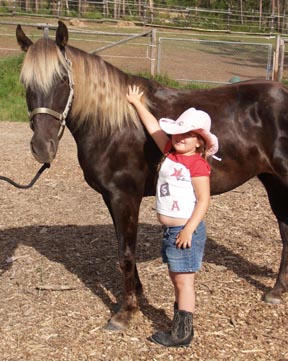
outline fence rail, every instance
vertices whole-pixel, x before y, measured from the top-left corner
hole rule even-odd
[[[177,38],[177,43],[174,38],[170,38],[160,37],[158,41],[157,71],[158,75],[169,70],[169,75],[174,79],[181,82],[225,84],[235,81],[242,81],[254,78],[270,80],[273,78],[273,44],[232,41],[205,40],[182,38]],[[168,67],[173,57],[173,68]]]
[[[69,43],[74,46],[78,47],[85,51],[92,53],[101,53],[102,58],[108,58],[112,64],[129,72],[141,72],[150,73],[153,77],[156,73],[156,30],[154,29],[140,33],[114,32],[69,28]],[[14,21],[14,22],[1,21],[0,17],[0,57],[9,55],[13,52],[20,53],[20,50],[16,42],[15,33],[15,29],[18,24],[25,27],[25,31],[30,38],[39,38],[41,34],[39,30],[48,32],[48,34],[55,31],[58,26],[45,23],[27,23]],[[11,28],[11,32],[1,32],[1,25]],[[129,59],[129,61],[124,62],[123,59]],[[126,63],[124,68],[123,63]]]
[[[241,80],[256,78],[281,80],[288,77],[285,61],[287,57],[284,44],[288,41],[278,37],[271,37],[269,43],[264,43],[261,37],[259,43],[235,40],[227,35],[226,40],[199,39],[195,33],[185,32],[185,38],[182,33],[168,32],[169,36],[163,36],[164,32],[155,29],[141,33],[135,33],[140,28],[124,29],[128,32],[113,31],[103,31],[69,28],[69,44],[91,53],[101,53],[101,57],[105,58],[115,66],[130,73],[146,73],[150,72],[152,76],[156,74],[166,75],[181,82],[194,82],[218,84],[231,82],[236,79]],[[20,50],[16,42],[15,31],[18,20],[10,23],[0,19],[0,57],[7,56],[14,52],[20,54]],[[42,35],[38,30],[51,32],[51,38],[57,26],[43,23],[22,23],[28,36],[33,39],[37,39]]]
[[[227,10],[211,9],[206,9],[195,7],[171,6],[167,7],[161,6],[154,1],[156,5],[152,6],[152,2],[147,0],[139,1],[125,0],[127,1],[105,0],[100,1],[78,0],[61,1],[29,0],[7,0],[1,1],[0,12],[1,15],[21,15],[54,17],[75,17],[97,21],[110,20],[116,21],[121,20],[139,22],[146,24],[175,27],[186,27],[209,29],[225,31],[260,32],[272,33],[279,32],[284,34],[288,34],[288,20],[285,11],[270,13],[261,12],[256,10],[242,11],[236,8],[228,8]]]

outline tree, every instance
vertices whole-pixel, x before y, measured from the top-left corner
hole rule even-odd
[[[87,0],[78,0],[78,13],[81,14],[86,12],[87,11],[88,3],[87,5]]]
[[[259,28],[261,31],[262,23],[262,7],[263,5],[262,0],[260,0],[259,3]]]
[[[274,32],[274,28],[275,26],[274,22],[275,10],[275,0],[271,0],[271,25],[270,23],[271,32]]]
[[[241,25],[243,25],[243,4],[242,0],[240,0],[240,13],[241,21]]]

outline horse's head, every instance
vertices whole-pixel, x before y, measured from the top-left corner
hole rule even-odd
[[[42,163],[49,163],[55,158],[58,147],[59,140],[64,130],[66,117],[72,104],[73,92],[73,83],[70,63],[66,55],[65,49],[68,39],[68,31],[64,23],[60,22],[56,32],[56,41],[46,38],[39,39],[35,44],[25,35],[20,25],[17,26],[16,35],[18,43],[23,51],[27,52],[22,67],[20,78],[26,89],[26,99],[31,127],[34,133],[31,142],[31,150],[35,158]]]

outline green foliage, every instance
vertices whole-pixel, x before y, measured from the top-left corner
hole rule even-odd
[[[103,14],[97,11],[93,12],[86,12],[82,14],[83,19],[84,18],[91,19],[101,19],[103,18]]]
[[[166,1],[162,1],[162,3],[167,3],[164,5],[171,6],[182,6],[193,7],[197,6],[198,1],[196,0],[168,0]],[[157,1],[155,3],[159,1],[155,0]]]
[[[169,78],[169,76],[165,74],[158,74],[160,75],[156,75],[153,79],[163,85],[169,87],[177,89],[199,89],[215,87],[215,85],[198,83],[188,83],[184,84],[179,82],[176,80]],[[150,74],[148,73],[139,73],[138,75],[145,78],[150,79],[152,78]]]
[[[172,79],[167,76],[169,75],[158,74],[160,75],[156,75],[154,79],[163,85],[175,88],[181,88],[183,87],[180,83],[175,80]]]
[[[1,59],[0,64],[0,85],[1,83],[0,92],[0,121],[27,121],[27,109],[25,99],[25,92],[24,87],[20,84],[19,79],[20,69],[23,58],[23,55],[16,57],[10,57]]]
[[[9,9],[6,7],[0,6],[0,13],[9,13]]]
[[[232,9],[240,10],[240,4],[239,0],[181,0],[154,0],[154,5],[164,6],[179,7],[188,7],[192,8],[196,7],[206,9],[216,9],[223,10]],[[243,11],[259,10],[259,1],[253,0],[244,0],[243,3]],[[262,10],[267,12],[271,12],[271,0],[263,0],[262,5]],[[281,7],[281,0],[280,3],[281,9],[285,3]]]

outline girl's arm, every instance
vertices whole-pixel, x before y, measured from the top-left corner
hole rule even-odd
[[[199,177],[193,177],[192,182],[194,189],[197,201],[194,209],[192,214],[190,218],[187,222],[185,226],[178,235],[176,240],[176,244],[177,248],[187,248],[191,247],[192,234],[195,230],[203,218],[207,211],[209,206],[210,200],[210,180],[208,176],[203,176]]]
[[[164,149],[169,139],[165,132],[161,129],[157,120],[153,115],[153,114],[149,112],[147,108],[142,104],[141,99],[143,92],[141,92],[138,86],[134,85],[128,87],[127,100],[134,106],[137,111],[140,118],[147,131],[151,136],[155,142],[162,153],[164,153]]]

